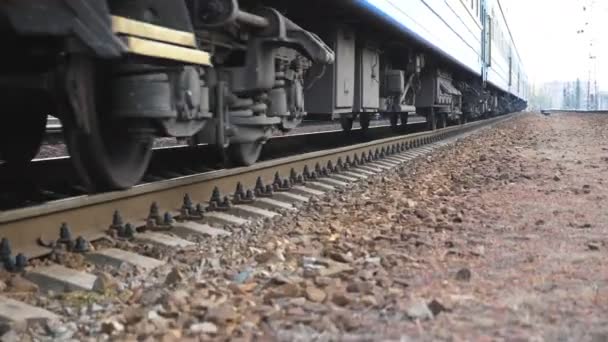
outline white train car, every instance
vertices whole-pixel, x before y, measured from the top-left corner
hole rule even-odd
[[[410,35],[416,40],[474,74],[481,76],[482,66],[482,36],[483,28],[480,15],[480,0],[394,0],[358,0],[359,5],[383,17],[388,22],[396,26],[406,34]]]
[[[490,50],[490,62],[487,66],[488,73],[487,78],[488,82],[499,89],[516,97],[523,100],[527,100],[527,78],[518,52],[501,5],[499,0],[485,0],[487,3],[487,22]]]
[[[527,78],[499,0],[129,0],[33,0],[0,2],[0,34],[10,47],[0,68],[2,102],[7,113],[0,140],[0,160],[20,171],[39,150],[49,113],[59,117],[74,168],[87,186],[93,190],[129,188],[141,179],[152,156],[152,141],[157,137],[177,137],[221,146],[236,165],[254,164],[274,130],[288,131],[313,114],[340,120],[345,130],[350,130],[356,117],[364,130],[377,112],[389,117],[393,126],[404,125],[412,113],[426,116],[431,128],[447,126],[448,122],[520,110],[526,107]]]
[[[499,0],[357,0],[359,6],[380,17],[425,47],[445,60],[438,67],[447,72],[449,82],[462,93],[461,113],[454,106],[441,108],[435,101],[428,112],[430,102],[424,89],[420,90],[419,102],[416,107],[418,111],[427,109],[425,115],[448,114],[455,116],[476,116],[523,109],[527,100],[527,77]],[[443,113],[446,108],[452,112]]]

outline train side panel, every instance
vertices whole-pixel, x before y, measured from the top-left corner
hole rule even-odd
[[[526,94],[527,88],[527,78],[519,55],[515,44],[510,33],[507,21],[502,10],[499,0],[487,0],[487,14],[489,17],[489,25],[491,32],[491,64],[488,68],[488,83],[497,88],[516,97],[525,101],[527,98]]]
[[[474,74],[481,75],[481,28],[480,23],[475,21],[471,14],[466,11],[465,4],[458,0],[429,0],[425,1],[417,0],[357,0],[360,4],[390,20],[403,31],[411,35],[422,43],[435,49],[452,61],[464,67]]]

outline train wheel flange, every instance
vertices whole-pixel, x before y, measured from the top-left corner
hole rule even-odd
[[[68,73],[67,82],[69,101],[73,115],[63,123],[66,142],[74,166],[78,174],[89,189],[95,191],[99,190],[122,189],[130,187],[138,183],[143,176],[151,159],[153,136],[151,132],[141,127],[142,120],[135,120],[115,119],[111,118],[109,106],[112,102],[109,93],[110,88],[107,80],[102,75],[101,66],[92,59],[85,57],[75,57],[70,62]]]

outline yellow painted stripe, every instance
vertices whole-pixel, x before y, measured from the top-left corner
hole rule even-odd
[[[184,46],[197,47],[195,37],[193,33],[171,29],[165,27],[117,16],[112,16],[112,28],[115,33],[123,34],[133,36],[171,43]]]
[[[166,59],[202,65],[211,65],[210,54],[204,51],[189,48],[181,47],[169,44],[153,41],[132,37],[125,37],[125,41],[130,53],[146,56]]]

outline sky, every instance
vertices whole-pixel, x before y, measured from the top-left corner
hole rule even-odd
[[[569,81],[578,78],[586,81],[589,76],[589,70],[597,70],[598,83],[601,89],[608,90],[608,1],[604,0],[501,0],[514,40],[531,82],[538,84],[551,81]],[[589,59],[590,54],[597,57],[595,61]],[[582,7],[588,8],[585,12]],[[589,46],[593,41],[593,47]],[[585,32],[576,33],[581,30]]]

